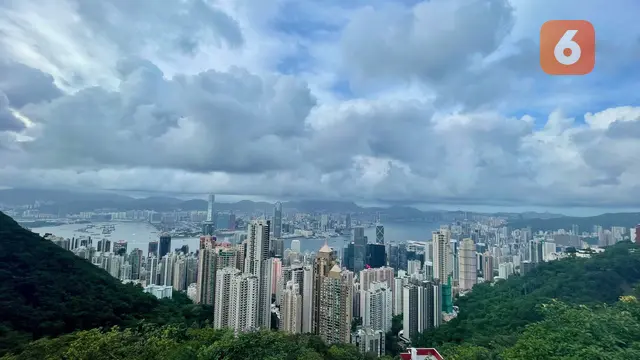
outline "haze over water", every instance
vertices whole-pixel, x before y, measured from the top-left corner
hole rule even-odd
[[[97,229],[100,225],[106,224],[115,225],[115,229],[108,238],[113,242],[125,239],[128,243],[128,252],[135,248],[142,249],[146,257],[149,242],[158,240],[159,233],[151,224],[145,223],[112,222],[108,223],[94,223]],[[419,222],[421,223],[385,223],[385,243],[409,240],[426,241],[431,239],[431,232],[439,227],[438,223]],[[32,230],[41,235],[48,233],[67,238],[91,235],[89,233],[77,232],[87,224],[70,224],[50,227],[40,227]],[[199,237],[191,238],[172,238],[171,247],[173,249],[188,245],[190,251],[195,251],[199,245]],[[324,239],[309,239],[299,238],[302,252],[307,251],[317,251],[324,243]],[[341,236],[327,239],[329,246],[339,250],[351,240],[351,236]],[[375,241],[375,227],[365,229],[365,234],[371,242]],[[101,239],[106,236],[102,234],[92,236],[94,246]],[[292,239],[284,239],[285,248],[290,248]],[[229,237],[229,241],[234,240]]]

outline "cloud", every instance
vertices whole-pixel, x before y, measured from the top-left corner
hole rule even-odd
[[[637,161],[640,111],[633,93],[639,73],[619,73],[615,65],[625,65],[633,59],[636,44],[616,42],[603,14],[592,13],[597,32],[602,30],[604,48],[630,55],[621,60],[603,55],[601,69],[580,78],[548,77],[539,70],[536,31],[555,11],[519,1],[493,0],[370,1],[360,4],[330,1],[320,8],[314,2],[266,1],[255,7],[251,1],[169,1],[161,8],[152,1],[44,1],[32,2],[7,2],[0,13],[0,76],[0,121],[0,186],[58,187],[224,194],[279,198],[321,198],[379,202],[478,205],[600,206],[605,207],[636,206],[632,195],[640,191]],[[617,15],[625,10],[611,5]]]
[[[421,2],[409,7],[396,2],[381,6],[364,8],[353,17],[343,32],[341,47],[347,70],[355,81],[365,86],[372,81],[380,80],[384,83],[417,80],[425,83],[436,91],[438,99],[445,104],[458,103],[475,106],[486,103],[500,96],[510,86],[509,77],[501,76],[506,72],[519,70],[513,66],[512,57],[521,57],[520,53],[489,63],[482,60],[497,51],[514,24],[513,10],[508,0],[487,1],[483,0],[434,0]],[[483,90],[489,87],[495,90],[489,94]]]
[[[9,101],[7,97],[4,93],[0,91],[0,132],[5,131],[18,131],[22,130],[25,126],[12,112],[9,107]]]
[[[315,102],[305,84],[287,76],[258,77],[239,68],[223,74],[212,70],[200,74],[179,76],[167,81],[160,70],[151,63],[133,60],[120,63],[117,67],[121,76],[118,91],[107,91],[101,88],[89,88],[44,104],[25,107],[22,112],[42,126],[40,133],[36,139],[25,144],[25,150],[38,156],[34,157],[34,166],[47,167],[86,166],[139,166],[164,167],[199,172],[211,171],[254,172],[295,167],[301,159],[296,160],[296,148],[306,138],[305,119]]]
[[[93,85],[117,87],[113,66],[124,56],[140,56],[171,64],[213,49],[240,48],[244,45],[244,36],[238,23],[224,11],[202,0],[168,1],[161,6],[154,0],[129,1],[125,0],[98,1],[60,0],[35,0],[27,2],[11,1],[0,3],[0,53],[9,59],[43,71],[53,76],[59,88],[70,91]]]
[[[4,92],[10,105],[15,108],[20,108],[27,104],[48,101],[58,97],[62,95],[62,91],[55,86],[52,76],[19,63],[4,63],[0,62],[0,91]]]

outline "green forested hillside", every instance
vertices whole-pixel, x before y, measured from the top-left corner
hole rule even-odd
[[[140,320],[161,324],[181,322],[202,324],[213,315],[211,308],[195,305],[182,294],[177,294],[174,300],[159,300],[132,285],[124,285],[103,270],[29,231],[22,228],[8,216],[0,212],[0,354],[27,341],[45,336],[56,336],[74,331],[106,326],[120,325],[125,326],[134,324]]]
[[[477,359],[493,359],[507,349],[522,341],[522,334],[526,326],[541,321],[546,324],[549,320],[543,309],[543,304],[549,304],[557,300],[568,306],[574,304],[596,306],[615,303],[621,296],[632,292],[634,285],[640,282],[640,253],[635,245],[625,242],[612,247],[605,252],[588,259],[582,258],[573,258],[541,264],[532,272],[522,277],[515,276],[494,285],[488,284],[477,285],[469,295],[459,298],[456,304],[461,308],[458,317],[434,331],[426,332],[413,344],[419,346],[435,346],[454,358],[457,352],[471,348],[483,356]]]
[[[7,356],[3,360],[28,360],[32,359],[51,360],[57,359],[78,360],[111,360],[116,359],[139,360],[227,360],[249,359],[257,360],[374,360],[377,356],[360,354],[354,346],[347,344],[328,347],[319,337],[312,335],[293,335],[282,332],[265,331],[241,334],[236,337],[231,331],[208,328],[195,329],[169,325],[160,328],[148,326],[138,329],[130,329],[123,331],[114,328],[106,332],[94,330],[79,332],[54,339],[44,339],[31,343],[19,356]]]

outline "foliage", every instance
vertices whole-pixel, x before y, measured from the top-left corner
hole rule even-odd
[[[520,360],[555,359],[559,360],[580,359],[598,359],[607,360],[640,359],[640,305],[634,297],[632,301],[622,301],[612,306],[587,307],[583,305],[573,306],[557,302],[550,303],[542,310],[545,314],[545,320],[529,326],[525,330],[514,346],[504,351],[503,359]]]
[[[477,284],[471,293],[456,300],[461,311],[456,318],[436,329],[422,334],[412,345],[419,347],[437,347],[449,359],[496,359],[500,353],[516,344],[528,325],[545,321],[545,312],[542,305],[558,300],[570,305],[575,304],[598,306],[615,303],[620,296],[630,293],[634,285],[640,281],[640,252],[634,244],[623,242],[609,248],[603,253],[594,255],[589,259],[575,257],[541,264],[525,276],[512,276],[507,280],[492,284]]]
[[[401,352],[404,350],[399,344],[398,333],[402,330],[403,324],[403,316],[404,315],[401,314],[393,316],[391,330],[385,334],[385,353],[393,356],[397,356]]]
[[[20,354],[4,356],[3,360],[41,359],[46,360],[60,359],[75,360],[106,360],[121,359],[134,360],[173,359],[224,360],[247,359],[270,360],[355,360],[376,359],[368,355],[360,354],[354,346],[346,344],[326,346],[319,337],[312,335],[293,335],[282,332],[266,331],[246,333],[236,336],[229,330],[216,330],[208,327],[196,329],[183,326],[169,325],[163,327],[147,325],[138,329],[122,329],[115,327],[103,332],[97,329],[82,331],[52,339],[41,339],[28,344]]]
[[[143,360],[165,359],[172,360],[222,360],[249,359],[272,360],[368,360],[377,358],[371,354],[362,355],[352,345],[344,344],[326,346],[319,337],[312,335],[293,335],[282,332],[266,331],[246,333],[236,336],[229,330],[218,330],[208,327],[200,328],[172,325],[159,326],[147,324],[136,328],[121,329],[116,327],[102,331],[97,329],[81,331],[51,339],[45,338],[29,343],[18,355],[5,355],[2,360],[56,359],[79,360],[110,360],[114,359]],[[554,300],[540,307],[543,320],[527,326],[514,344],[499,351],[467,343],[461,345],[447,344],[440,348],[447,360],[568,360],[577,359],[628,360],[640,358],[640,303],[635,296],[624,296],[614,305],[573,305]],[[393,360],[389,355],[382,360]]]
[[[79,330],[115,326],[132,326],[142,320],[158,324],[181,323],[200,326],[211,320],[213,312],[211,308],[194,305],[184,294],[174,293],[174,300],[159,300],[151,295],[143,293],[139,286],[125,285],[101,269],[31,232],[22,228],[8,216],[0,213],[0,310],[0,354],[21,345],[27,341],[47,336],[57,336]]]

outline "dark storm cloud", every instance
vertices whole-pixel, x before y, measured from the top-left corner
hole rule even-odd
[[[4,62],[0,61],[0,91],[5,94],[12,107],[19,109],[26,104],[52,100],[62,95],[62,92],[55,86],[52,76],[36,69],[31,68],[25,65],[17,63]]]

